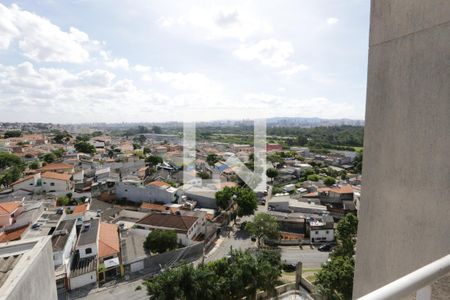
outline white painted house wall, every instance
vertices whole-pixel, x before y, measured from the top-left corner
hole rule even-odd
[[[332,229],[311,229],[310,234],[310,241],[313,242],[319,242],[321,241],[330,242],[334,240],[334,230]]]
[[[91,271],[93,272],[86,273],[76,277],[70,278],[70,287],[72,290],[78,288],[91,284],[96,283],[97,279],[97,275],[96,271]]]
[[[77,250],[79,250],[81,260],[83,258],[94,256],[96,256],[98,253],[97,248],[97,244],[95,243],[91,243],[93,244],[89,244],[81,246],[78,245],[77,248]],[[85,250],[89,248],[91,248],[91,253],[87,254]]]
[[[61,251],[54,252],[53,259],[54,257],[54,262],[55,266],[58,266],[63,264],[68,265],[70,262],[72,251],[74,248],[76,241],[76,228],[75,223],[70,233],[65,245],[64,249]]]
[[[71,185],[69,181],[60,180],[47,178],[42,178],[42,191],[47,192],[53,191],[56,193],[67,193],[71,191]]]

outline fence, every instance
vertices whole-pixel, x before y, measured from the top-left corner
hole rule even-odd
[[[203,255],[203,242],[199,242],[199,243],[172,251],[156,255],[150,256],[145,257],[131,262],[125,265],[125,273],[134,273],[138,272],[143,273],[154,274],[166,269],[180,264],[183,262],[190,262],[195,260],[199,258]]]

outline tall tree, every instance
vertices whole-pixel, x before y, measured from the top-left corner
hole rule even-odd
[[[266,213],[259,213],[255,215],[255,216],[252,222],[247,222],[246,229],[252,233],[257,239],[257,243],[258,247],[262,246],[260,242],[263,237],[274,239],[278,238],[279,234],[279,225],[277,222],[276,218]]]
[[[316,275],[315,285],[318,293],[329,299],[352,299],[352,293],[354,270],[354,251],[356,244],[357,225],[358,223],[357,217],[353,214],[348,214],[338,222],[336,233],[337,244],[338,244],[331,254],[329,259],[326,263],[322,265],[322,268]]]
[[[176,249],[177,245],[177,235],[175,231],[171,230],[165,230],[155,229],[149,233],[143,245],[145,250],[149,252],[162,253],[171,250]]]
[[[75,146],[76,151],[89,154],[95,154],[96,152],[96,151],[95,147],[87,142],[83,141],[78,141],[80,142],[75,143],[74,148]]]
[[[271,178],[273,182],[273,180],[274,178],[278,176],[278,171],[274,168],[268,168],[266,172],[267,177]]]
[[[236,198],[236,202],[238,206],[237,213],[238,216],[243,217],[241,216],[251,215],[256,211],[258,203],[256,195],[250,188],[238,188],[237,191]]]

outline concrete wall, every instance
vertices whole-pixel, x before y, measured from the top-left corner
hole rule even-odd
[[[371,22],[363,170],[363,191],[361,201],[354,287],[354,297],[360,296],[386,284],[449,253],[450,249],[450,237],[447,233],[449,228],[450,192],[450,0],[372,0]]]
[[[97,279],[97,275],[96,271],[94,271],[92,272],[86,273],[81,275],[77,277],[70,278],[70,286],[71,290],[73,290],[87,285],[96,283]]]
[[[153,203],[154,202],[171,203],[176,200],[175,193],[171,193],[162,188],[150,186],[137,186],[120,182],[116,186],[116,195],[118,199],[126,198],[128,200],[136,203],[149,202]]]
[[[186,262],[190,262],[195,260],[202,256],[203,252],[203,242],[202,242],[186,247],[156,255],[144,257],[144,258],[134,261],[129,264],[125,265],[125,269],[127,273],[131,273],[141,271],[148,273],[153,273],[158,272],[163,268],[176,265],[182,261]]]
[[[24,274],[18,278],[15,279],[16,283],[6,298],[0,297],[0,299],[17,300],[56,300],[57,296],[55,279],[53,263],[52,252],[51,239],[47,239],[49,240],[39,253],[33,253],[34,259],[27,259],[31,262],[27,266]]]

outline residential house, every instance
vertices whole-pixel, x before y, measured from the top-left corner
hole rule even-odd
[[[177,235],[178,241],[184,245],[190,245],[198,235],[204,233],[204,227],[206,224],[206,214],[202,217],[189,216],[185,215],[171,214],[158,214],[154,213],[147,216],[136,222],[136,227],[140,229],[152,230],[157,229],[168,230],[172,230],[176,231]]]
[[[71,270],[69,278],[71,290],[88,285],[97,283],[97,263],[98,247],[99,225],[99,219],[93,219],[88,221],[84,221],[79,236],[76,246],[76,252],[73,258],[71,266]]]
[[[69,281],[70,272],[70,268],[72,260],[72,255],[77,239],[75,220],[62,220],[57,227],[52,236],[53,259],[55,268],[55,276],[57,289],[60,291],[65,291],[70,288]]]
[[[73,187],[71,179],[73,175],[66,173],[46,172],[41,174],[42,182],[42,191],[47,192],[45,193],[65,194],[73,191]]]
[[[120,182],[116,185],[116,194],[117,198],[126,200],[138,203],[146,202],[173,203],[178,203],[180,199],[182,192],[179,188],[175,188],[164,182],[160,181],[154,181],[144,186],[133,184],[128,183]]]
[[[120,247],[119,234],[118,229],[118,225],[102,222],[100,224],[98,247],[99,278],[99,282],[103,282],[108,281],[115,278],[121,274]]]
[[[23,205],[21,201],[12,201],[8,202],[0,202],[0,227],[7,227],[12,225],[15,221],[17,217],[18,216],[22,213],[23,209]]]
[[[329,242],[334,241],[334,221],[332,216],[328,215],[325,215],[320,217],[307,219],[306,228],[307,234],[310,238],[310,243],[325,242]]]
[[[74,173],[74,166],[70,164],[62,163],[51,163],[44,166],[39,169],[42,172],[46,172],[65,173],[70,173],[70,174]]]

